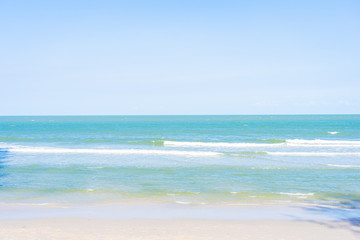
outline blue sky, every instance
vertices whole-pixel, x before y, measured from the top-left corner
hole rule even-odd
[[[259,0],[249,1],[106,1],[32,1],[0,0],[0,115],[109,114],[267,114],[360,113],[360,2],[356,0],[292,1]]]

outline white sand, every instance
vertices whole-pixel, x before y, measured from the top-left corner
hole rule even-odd
[[[76,218],[50,218],[46,219],[12,220],[0,220],[0,240],[21,239],[32,240],[39,239],[43,240],[52,239],[82,239],[86,240],[99,239],[103,240],[112,239],[160,239],[169,240],[192,239],[196,240],[207,239],[220,239],[224,240],[253,239],[259,240],[263,239],[270,240],[336,240],[360,240],[360,229],[358,221],[319,221],[315,222],[307,221],[279,220],[188,220],[184,219],[172,220],[111,220]]]
[[[102,240],[115,239],[141,239],[145,240],[160,239],[168,240],[191,239],[197,240],[206,239],[236,240],[240,239],[269,240],[347,240],[360,239],[360,209],[318,205],[287,205],[227,206],[200,206],[165,204],[133,204],[101,205],[77,205],[71,206],[47,204],[0,204],[0,240],[24,239],[29,240],[52,240],[62,239],[66,240],[79,239],[89,240],[96,239]]]

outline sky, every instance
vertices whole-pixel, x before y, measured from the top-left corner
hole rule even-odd
[[[241,1],[154,0],[150,1],[71,0],[37,1],[0,0],[0,115],[105,115],[242,114],[360,114],[360,0],[307,0],[291,1],[263,0]]]

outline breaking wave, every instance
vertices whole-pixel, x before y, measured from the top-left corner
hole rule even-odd
[[[253,143],[239,142],[235,143],[225,142],[192,142],[170,141],[164,141],[164,146],[177,147],[222,147],[235,148],[258,147],[282,147],[286,146],[293,147],[360,147],[360,141],[353,141],[331,140],[322,140],[318,139],[314,140],[292,139],[287,139],[282,142],[272,143]]]
[[[360,152],[266,152],[267,155],[288,156],[360,156]]]
[[[9,152],[26,153],[33,153],[56,154],[99,154],[122,155],[167,155],[200,156],[215,156],[222,155],[222,153],[206,151],[187,151],[165,150],[158,150],[136,149],[83,149],[61,148],[37,147],[14,146],[7,149]]]
[[[327,166],[331,167],[346,168],[360,168],[360,165],[346,165],[332,164],[327,164]]]

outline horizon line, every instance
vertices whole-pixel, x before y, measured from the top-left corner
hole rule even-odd
[[[18,115],[0,115],[0,117],[44,117],[61,116],[65,117],[69,116],[79,116],[77,117],[86,116],[119,116],[275,116],[273,115],[280,116],[294,116],[315,115],[360,115],[360,113],[306,113],[296,113],[292,114],[280,113],[277,114],[275,113],[273,114],[50,114]]]

